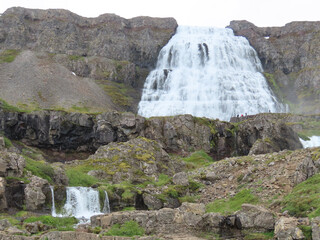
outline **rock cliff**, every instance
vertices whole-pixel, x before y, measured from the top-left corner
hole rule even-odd
[[[172,18],[160,18],[140,17],[125,19],[113,14],[105,14],[95,18],[85,18],[72,13],[66,10],[39,10],[16,7],[9,9],[0,16],[0,84],[7,87],[0,89],[0,97],[12,104],[32,108],[62,108],[74,110],[78,107],[100,112],[110,109],[135,111],[140,97],[140,92],[147,74],[155,65],[159,51],[168,41],[175,32],[178,23]]]
[[[294,22],[286,24],[284,27],[258,27],[247,21],[231,21],[230,26],[236,35],[246,37],[257,52],[265,71],[265,75],[268,80],[270,85],[278,96],[290,104],[291,111],[301,113],[320,113],[319,102],[320,70],[320,40],[319,36],[320,30],[320,22]]]

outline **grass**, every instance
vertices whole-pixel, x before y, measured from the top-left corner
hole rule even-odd
[[[6,149],[7,148],[13,147],[13,145],[11,141],[11,140],[4,136],[3,136]]]
[[[80,186],[89,187],[98,182],[98,179],[83,172],[78,169],[74,168],[70,168],[66,170],[66,175],[68,176],[69,180],[69,186]]]
[[[274,233],[272,232],[266,232],[264,233],[249,233],[245,235],[244,240],[264,240],[273,239],[274,237]]]
[[[250,190],[246,189],[243,189],[243,190],[236,194],[235,196],[228,199],[215,200],[215,201],[206,205],[206,212],[216,212],[224,214],[230,214],[241,209],[242,204],[246,203],[255,204],[259,201],[257,197],[252,194]]]
[[[36,161],[26,156],[23,157],[26,159],[26,165],[25,169],[31,172],[32,174],[44,179],[48,180],[51,183],[53,183],[54,169],[47,163],[43,161]]]
[[[166,185],[170,183],[171,179],[168,175],[162,174],[160,174],[157,182],[154,183],[154,185],[160,187]]]
[[[14,61],[17,55],[19,55],[20,51],[19,50],[11,49],[7,49],[9,50],[4,50],[4,51],[0,53],[0,64],[3,63],[9,63]]]
[[[135,221],[127,221],[122,225],[118,224],[114,224],[109,231],[104,234],[107,236],[122,236],[126,237],[143,236],[145,232],[145,230]]]
[[[194,168],[198,168],[207,166],[213,163],[214,161],[207,153],[202,150],[198,151],[197,151],[191,154],[189,157],[181,159],[183,160],[183,161],[189,164]]]
[[[304,237],[305,235],[305,240],[312,240],[312,228],[311,226],[301,225],[299,226],[298,227],[302,230]]]
[[[25,112],[25,111],[15,106],[11,105],[4,100],[0,98],[0,105],[3,110],[9,112]]]
[[[78,221],[76,218],[72,217],[64,217],[60,218],[56,217],[53,217],[49,215],[43,215],[41,216],[33,216],[28,218],[24,220],[24,223],[32,223],[38,221],[42,222],[44,224],[52,227],[53,228],[58,230],[59,231],[73,231],[74,229],[74,225],[78,223]]]
[[[288,210],[289,214],[297,217],[308,217],[312,218],[320,215],[320,174],[316,174],[316,175],[297,185],[293,188],[292,192],[285,197],[282,203],[283,207],[283,211]]]

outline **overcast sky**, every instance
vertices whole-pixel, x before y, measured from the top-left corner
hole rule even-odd
[[[85,1],[81,0],[0,0],[0,13],[11,7],[16,6],[31,8],[47,9],[52,8],[60,8],[67,9],[79,15],[87,17],[96,17],[101,14],[106,13],[114,13],[125,18],[130,18],[138,16],[165,17],[173,17],[177,20],[179,25],[212,26],[219,27],[224,27],[228,25],[231,20],[248,20],[258,26],[282,26],[291,21],[320,21],[320,0],[191,0],[159,0],[155,1],[151,0],[89,0]]]

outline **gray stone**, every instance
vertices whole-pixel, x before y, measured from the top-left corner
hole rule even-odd
[[[316,240],[320,239],[320,217],[315,217],[317,218],[313,218],[311,221],[312,231],[312,239],[315,239],[313,240],[318,239]]]
[[[274,231],[275,235],[275,238],[279,240],[298,240],[303,239],[305,238],[302,231],[297,227],[297,219],[295,218],[286,217],[282,217],[276,222]]]
[[[36,176],[32,176],[30,180],[32,181],[26,186],[25,191],[25,195],[26,209],[30,211],[41,210],[44,206],[46,198],[45,194],[44,193],[44,188],[49,188],[49,184],[48,181],[43,179]]]
[[[183,186],[187,186],[189,185],[188,174],[185,172],[179,172],[174,175],[172,180],[174,184]]]
[[[145,193],[141,196],[143,197],[144,204],[147,205],[148,209],[151,210],[158,210],[162,208],[163,206],[163,205],[162,201],[154,196],[150,195],[152,194]]]
[[[0,211],[3,211],[8,208],[5,189],[6,191],[6,182],[5,178],[0,177]]]
[[[6,229],[13,226],[11,224],[7,219],[1,219],[0,222],[0,231],[4,231]]]

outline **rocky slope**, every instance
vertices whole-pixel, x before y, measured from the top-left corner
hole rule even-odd
[[[301,113],[320,113],[319,102],[319,83],[320,41],[319,37],[320,29],[320,22],[294,22],[286,24],[284,27],[258,27],[251,23],[246,21],[231,21],[230,26],[236,35],[246,37],[257,52],[265,71],[265,75],[274,91],[285,100],[290,103],[291,111]]]
[[[159,18],[139,17],[128,20],[112,14],[105,14],[95,18],[84,18],[65,10],[40,10],[20,8],[10,8],[0,16],[0,62],[1,84],[8,85],[8,89],[13,89],[13,83],[21,87],[25,86],[23,94],[18,91],[13,98],[10,91],[6,93],[3,87],[0,93],[0,98],[15,104],[20,103],[42,107],[70,108],[74,105],[89,108],[100,108],[104,109],[134,110],[140,97],[140,91],[147,73],[154,65],[160,50],[174,34],[177,24],[173,18]],[[90,91],[95,91],[99,86],[105,91],[104,96],[91,96]],[[81,82],[77,88],[88,89],[88,93],[75,88],[76,82]],[[54,101],[53,96],[60,92],[61,100]],[[72,75],[73,71],[77,76],[91,78],[91,80],[83,79]],[[63,91],[70,93],[70,98],[66,95]],[[30,63],[24,67],[24,62]],[[46,85],[51,83],[50,88]],[[27,49],[31,51],[22,52]],[[73,99],[70,104],[69,99]],[[43,88],[44,84],[47,88]]]

